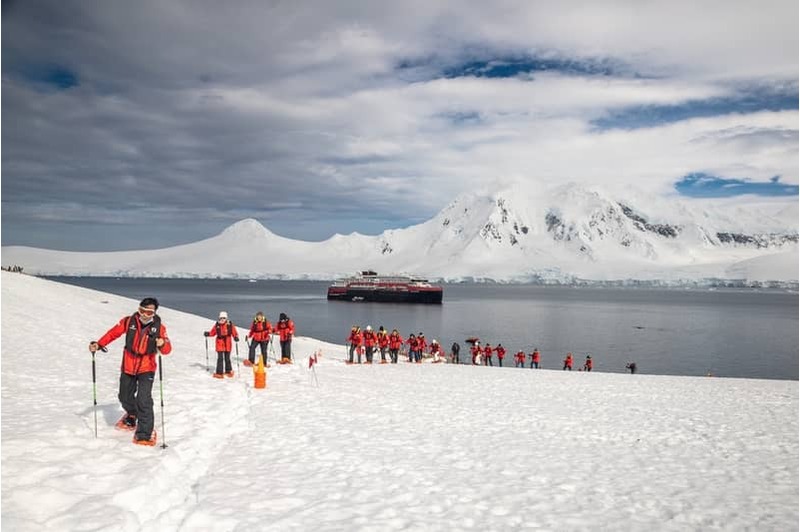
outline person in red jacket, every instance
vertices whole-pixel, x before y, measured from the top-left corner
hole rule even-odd
[[[566,354],[567,355],[564,361],[564,365],[562,369],[565,370],[572,370],[573,362],[573,356],[571,352]]]
[[[501,345],[503,344],[499,343],[498,344],[495,349],[494,349],[497,354],[498,359],[499,363],[499,367],[503,367],[503,360],[506,354],[506,349]]]
[[[514,356],[515,360],[515,367],[519,367],[524,368],[525,356],[525,354],[523,350],[519,350]]]
[[[393,329],[392,333],[389,336],[389,351],[392,364],[396,364],[398,361],[399,352],[404,342],[404,341],[397,329]]]
[[[351,329],[350,335],[348,336],[347,341],[349,345],[349,357],[346,363],[349,364],[354,364],[354,355],[357,351],[358,357],[358,364],[361,364],[361,347],[363,344],[363,336],[360,327],[355,324]]]
[[[263,313],[259,311],[256,314],[249,331],[247,337],[251,338],[248,359],[244,361],[244,365],[249,367],[254,365],[256,361],[255,356],[257,346],[260,346],[262,360],[266,365],[267,359],[267,354],[268,346],[271,336],[272,330],[272,326]]]
[[[486,342],[485,346],[483,350],[484,360],[484,365],[493,366],[492,357],[493,348],[491,346],[489,342]]]
[[[408,362],[413,363],[417,357],[417,350],[419,346],[418,340],[416,336],[412,333],[406,341],[409,346],[408,356],[409,358]]]
[[[433,339],[430,348],[430,353],[432,356],[432,363],[441,363],[445,361],[443,356],[443,352],[440,345],[436,339]]]
[[[145,445],[155,445],[155,438],[152,387],[157,366],[156,353],[169,354],[172,348],[166,329],[156,312],[159,306],[156,298],[148,297],[140,302],[137,312],[130,316],[124,317],[98,340],[90,342],[89,347],[90,352],[95,353],[98,349],[106,351],[106,346],[124,334],[126,335],[121,368],[118,398],[126,414],[115,424],[119,429],[135,431],[134,443]]]
[[[292,351],[291,347],[292,339],[295,333],[295,323],[284,313],[280,313],[279,320],[274,331],[280,336],[281,356],[281,364],[292,363]]]
[[[593,363],[591,355],[587,354],[584,365],[583,369],[585,370],[583,371],[592,371]]]
[[[380,350],[381,358],[381,364],[387,364],[386,355],[388,349],[389,343],[389,337],[388,333],[382,325],[381,325],[377,334],[377,345]]]
[[[228,320],[228,313],[221,310],[217,323],[214,324],[210,330],[205,332],[203,336],[210,337],[208,336],[216,337],[215,348],[218,355],[216,370],[212,377],[221,379],[225,376],[230,377],[234,376],[232,369],[230,354],[233,346],[233,341],[239,342],[238,332],[234,324]]]
[[[531,356],[531,361],[530,368],[532,369],[534,368],[539,369],[540,358],[541,356],[539,351],[536,347],[533,352],[530,356]]]
[[[364,332],[364,340],[366,364],[373,364],[373,356],[376,344],[377,344],[377,334],[372,330],[371,325],[368,325]]]
[[[472,365],[481,365],[481,361],[480,359],[482,355],[482,349],[479,341],[477,341],[471,346]]]
[[[424,335],[421,331],[417,336],[417,340],[418,346],[417,348],[415,362],[418,363],[422,363],[422,356],[428,346],[427,340],[426,340]]]

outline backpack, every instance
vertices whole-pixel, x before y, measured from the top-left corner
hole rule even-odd
[[[161,324],[160,316],[154,315],[153,320],[143,329],[143,333],[146,329],[147,339],[146,347],[144,353],[140,353],[135,349],[134,344],[137,331],[137,326],[132,321],[137,319],[138,313],[134,313],[128,320],[125,347],[127,351],[136,355],[155,354],[157,350],[156,341],[160,332]]]

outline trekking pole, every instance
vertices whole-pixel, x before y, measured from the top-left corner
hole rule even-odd
[[[210,371],[209,367],[209,363],[208,344],[208,338],[206,335],[205,339],[205,343],[206,361],[206,371],[208,372]]]
[[[92,363],[93,403],[94,424],[95,434],[95,438],[99,437],[98,436],[97,419],[97,405],[96,382],[96,352],[92,352]],[[103,347],[97,347],[104,352],[107,352],[107,348]]]
[[[161,436],[162,440],[161,448],[164,449],[167,447],[165,435],[164,407],[163,381],[162,358],[161,353],[159,353],[159,361],[158,365],[159,369],[160,399],[161,412],[162,434]]]
[[[273,336],[274,335],[270,334],[269,346],[273,361],[277,364],[277,358],[275,353]]]
[[[239,341],[234,341],[236,354],[237,368],[237,377],[241,376],[240,375],[239,355],[238,342]]]
[[[92,364],[93,398],[94,420],[95,438],[99,437],[98,436],[97,421],[97,413],[96,378],[95,353],[96,352],[92,352]]]

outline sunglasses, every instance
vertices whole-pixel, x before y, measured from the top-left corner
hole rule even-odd
[[[137,309],[139,313],[145,316],[152,316],[156,313],[155,309],[146,308],[141,306]]]

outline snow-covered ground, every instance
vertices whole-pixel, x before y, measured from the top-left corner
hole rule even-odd
[[[255,390],[250,372],[219,382],[206,373],[203,332],[212,324],[206,319],[164,308],[159,310],[174,345],[173,354],[163,358],[165,434],[161,430],[158,384],[154,387],[156,426],[167,449],[136,446],[112,426],[122,413],[116,397],[123,338],[97,357],[98,437],[94,437],[90,354],[86,345],[135,308],[137,301],[18,274],[2,272],[2,523],[4,530],[425,530],[538,528],[552,530],[796,530],[798,526],[798,382],[504,369],[439,364],[347,366],[341,362],[345,348],[301,337],[293,345],[298,364],[269,369],[267,390]],[[317,388],[305,363],[315,349],[322,349]]]

